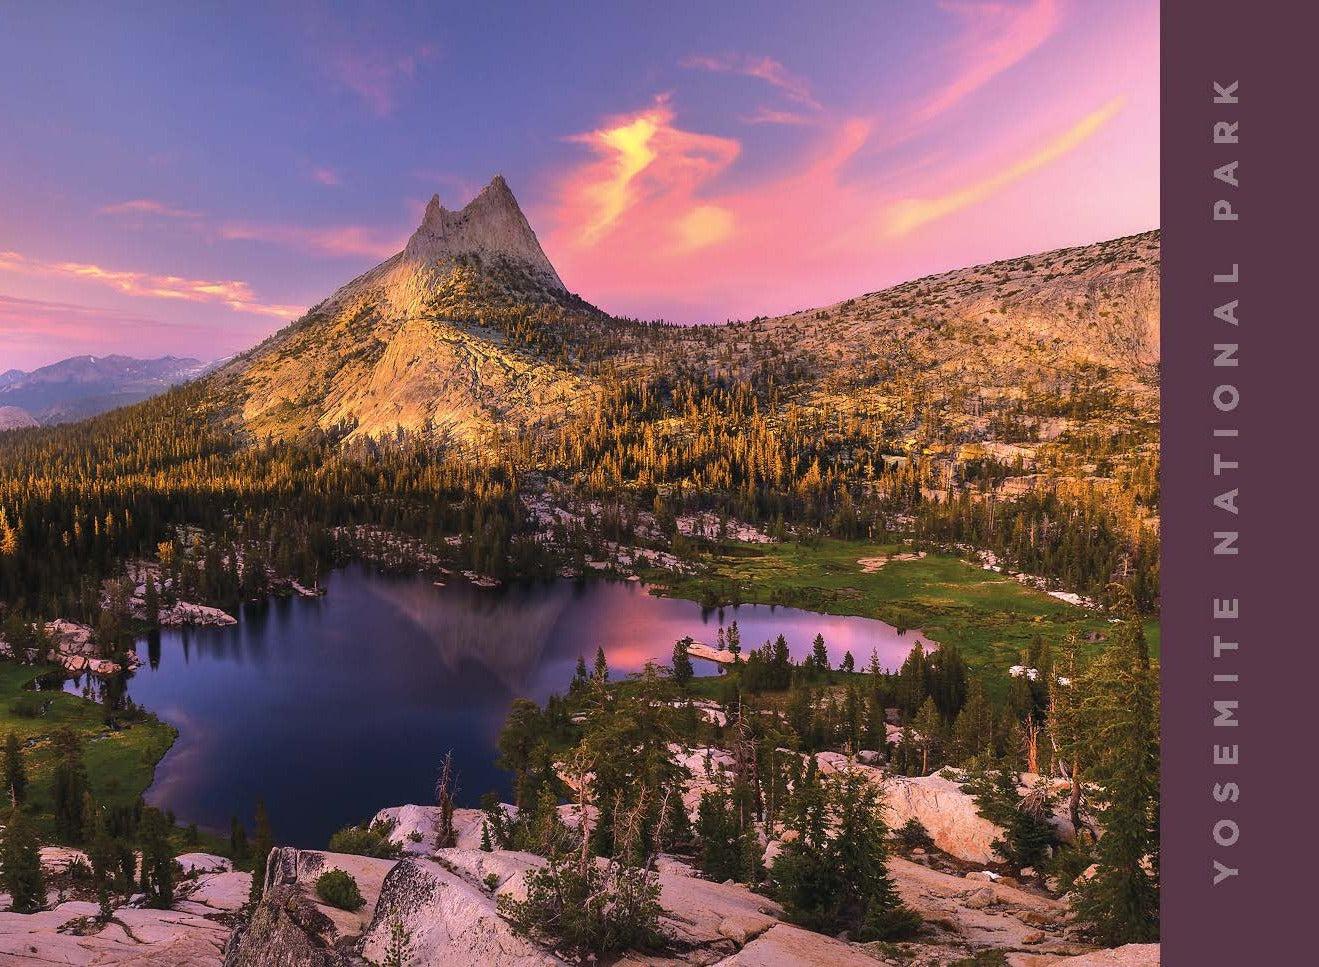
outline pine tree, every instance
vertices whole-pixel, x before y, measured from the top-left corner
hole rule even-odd
[[[93,827],[88,849],[88,858],[92,868],[93,878],[100,908],[100,916],[103,921],[108,921],[113,912],[110,900],[111,893],[115,882],[120,852],[119,847],[109,835],[102,815],[97,809],[94,814]]]
[[[695,674],[689,654],[689,646],[693,642],[689,636],[676,641],[674,646],[672,662],[673,678],[680,687],[685,688]]]
[[[917,641],[905,660],[898,673],[896,701],[905,721],[915,715],[925,700],[928,693],[927,670],[927,659],[921,643]]]
[[[4,508],[0,506],[0,558],[16,557],[19,547],[18,532],[10,523]]]
[[[0,845],[0,881],[11,898],[11,911],[18,913],[34,913],[46,904],[46,892],[37,839],[19,808],[15,807],[10,812]]]
[[[681,781],[670,792],[664,817],[663,840],[659,845],[668,852],[687,855],[692,851],[696,845],[692,823],[682,796],[683,788]]]
[[[853,674],[855,671],[855,660],[850,650],[845,652],[843,659],[840,666],[841,671],[848,674]]]
[[[531,780],[531,773],[536,761],[539,747],[544,741],[546,725],[542,711],[536,703],[525,699],[517,699],[513,703],[497,741],[499,756],[496,765],[514,775],[514,800],[519,809],[528,808],[534,801],[537,792]]]
[[[920,775],[928,775],[932,769],[939,764],[944,744],[943,737],[944,724],[933,697],[926,698],[912,726],[916,734],[921,756]]]
[[[145,619],[149,627],[154,628],[159,626],[159,597],[154,576],[148,571],[143,598]]]
[[[789,919],[809,929],[830,933],[848,929],[864,939],[896,939],[914,931],[921,923],[918,915],[903,906],[887,869],[886,826],[879,786],[859,772],[849,769],[823,780],[810,765],[799,786],[789,825],[798,835],[784,843],[770,876]]]
[[[993,841],[990,847],[1015,869],[1040,866],[1056,837],[1046,819],[1051,813],[1051,798],[1045,785],[1032,790],[1025,797],[1020,794],[1018,772],[1001,767],[995,770],[974,772],[962,789],[975,798],[978,814],[1005,830],[1004,836]]]
[[[170,825],[165,815],[155,807],[147,807],[143,810],[140,828],[140,836],[142,857],[139,889],[146,895],[146,906],[157,909],[168,909],[173,902],[174,872],[175,863],[169,839]]]
[[[435,786],[435,797],[438,813],[435,823],[436,844],[437,848],[450,848],[456,845],[457,836],[454,824],[454,811],[458,790],[458,777],[453,761],[453,755],[450,749],[442,758]]]
[[[263,895],[269,855],[274,846],[274,839],[263,797],[258,797],[255,808],[255,821],[253,841],[253,869],[249,901],[253,904],[259,902]]]
[[[1120,588],[1119,612],[1123,618],[1108,648],[1071,683],[1076,695],[1076,743],[1091,765],[1089,777],[1102,788],[1104,833],[1095,845],[1096,874],[1082,886],[1077,904],[1078,919],[1089,924],[1102,942],[1109,945],[1157,940],[1159,909],[1159,846],[1158,823],[1159,770],[1159,685],[1157,668],[1150,659],[1140,618],[1130,594]]]
[[[608,681],[609,677],[609,671],[605,654],[602,647],[598,647],[594,665],[594,679],[600,683],[604,683]]]
[[[813,642],[811,659],[811,663],[816,670],[821,672],[829,670],[831,666],[830,663],[826,644],[822,634],[817,634]]]
[[[952,721],[961,709],[967,697],[967,668],[959,650],[955,644],[941,646],[928,656],[930,691],[940,713],[946,721]]]
[[[741,852],[736,818],[727,789],[721,785],[717,788],[703,793],[699,802],[696,831],[701,850],[701,869],[711,879],[719,882],[729,879],[738,879],[741,866]]]
[[[570,694],[577,694],[589,681],[589,675],[586,663],[583,655],[579,654],[577,659],[576,668],[569,688]]]
[[[4,758],[3,789],[10,797],[13,805],[20,805],[25,801],[28,779],[23,755],[19,741],[15,733],[9,732],[6,738]]]
[[[56,760],[54,775],[54,815],[56,835],[67,842],[81,842],[84,832],[84,797],[89,788],[83,757],[81,738],[69,728],[62,728],[55,733],[53,738]]]
[[[230,856],[237,865],[246,862],[248,851],[248,838],[245,828],[240,822],[236,814],[231,816],[231,830],[229,840]]]
[[[981,679],[977,676],[971,679],[966,700],[954,723],[951,745],[951,761],[958,765],[964,765],[976,757],[993,757],[994,726],[993,713],[986,697]]]

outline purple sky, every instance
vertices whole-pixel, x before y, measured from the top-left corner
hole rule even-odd
[[[1158,216],[1158,6],[1155,0],[945,0],[799,4],[499,4],[231,4],[205,11],[188,4],[9,4],[0,9],[0,128],[0,369],[28,369],[77,353],[218,357],[250,346],[346,281],[400,248],[432,192],[459,208],[497,171],[506,176],[568,287],[613,313],[691,322],[746,318],[832,302],[929,272],[1150,229]]]

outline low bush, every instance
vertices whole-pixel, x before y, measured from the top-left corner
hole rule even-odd
[[[896,830],[896,836],[899,842],[907,849],[922,848],[928,850],[933,848],[935,844],[925,827],[918,818],[912,817],[901,827]]]
[[[40,694],[26,692],[16,697],[9,707],[10,714],[24,718],[38,718],[45,714],[46,701]]]
[[[614,862],[606,864],[588,863],[583,870],[572,857],[553,857],[545,868],[527,873],[525,901],[517,901],[508,896],[498,898],[499,911],[519,929],[578,957],[605,956],[627,950],[649,951],[662,948],[666,939],[659,926],[660,907],[658,878],[644,870]]]
[[[328,905],[350,912],[360,909],[365,903],[354,877],[343,870],[333,869],[320,874],[315,883],[316,895]]]
[[[378,821],[368,826],[350,826],[342,829],[332,835],[328,848],[330,852],[344,853],[379,858],[397,858],[401,853],[401,847],[389,839],[394,825],[383,821]]]

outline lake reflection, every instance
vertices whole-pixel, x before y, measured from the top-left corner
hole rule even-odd
[[[674,640],[687,635],[713,643],[720,623],[738,622],[745,651],[783,632],[796,658],[808,652],[815,634],[823,633],[835,665],[849,648],[862,667],[875,647],[886,667],[896,666],[915,640],[878,621],[751,605],[708,612],[690,601],[652,597],[640,584],[562,581],[484,590],[461,584],[437,588],[429,578],[385,576],[355,566],[329,575],[324,598],[282,600],[245,609],[237,627],[165,631],[137,645],[144,664],[128,684],[130,697],[180,729],[180,739],[160,764],[146,799],[207,830],[227,834],[231,813],[249,818],[257,795],[265,796],[278,841],[304,847],[323,847],[334,830],[392,804],[430,802],[437,761],[450,748],[461,770],[460,800],[471,805],[489,788],[508,795],[508,777],[493,765],[495,738],[513,698],[543,699],[566,688],[579,653],[591,661],[598,646],[604,647],[614,677],[670,658]],[[698,674],[715,673],[713,665],[696,661]]]

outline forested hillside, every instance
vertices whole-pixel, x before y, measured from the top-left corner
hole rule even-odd
[[[281,333],[197,383],[73,426],[0,432],[0,599],[27,613],[95,619],[100,582],[133,557],[155,558],[170,544],[199,594],[222,603],[263,592],[272,574],[311,579],[338,560],[373,551],[396,561],[430,555],[495,578],[581,569],[587,560],[619,561],[619,547],[647,547],[653,559],[700,568],[701,543],[684,524],[694,515],[758,529],[774,538],[896,538],[1025,571],[1069,590],[1097,597],[1112,580],[1126,584],[1146,612],[1158,604],[1157,232],[933,276],[817,310],[723,326],[682,327],[612,318],[564,289],[501,178],[460,213],[433,207],[406,250],[349,284]]]

